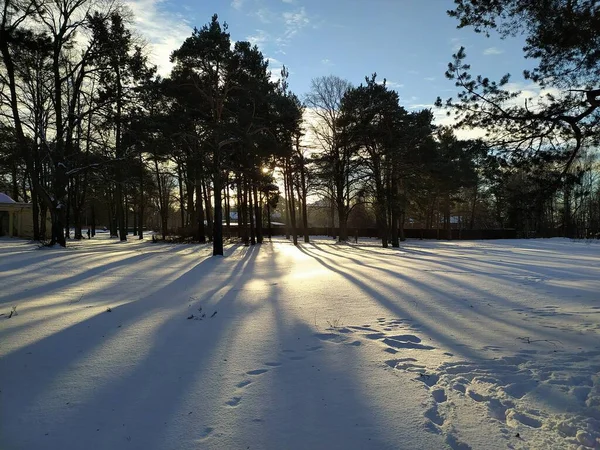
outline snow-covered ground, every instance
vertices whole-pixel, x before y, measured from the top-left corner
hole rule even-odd
[[[380,249],[373,240],[343,246],[323,238],[297,248],[282,239],[257,247],[229,246],[225,258],[211,258],[208,246],[154,244],[135,241],[124,243],[100,237],[61,249],[38,249],[33,243],[0,239],[0,388],[0,449],[444,449],[535,449],[600,448],[600,245],[558,239],[544,240],[452,242],[407,241],[400,249]]]

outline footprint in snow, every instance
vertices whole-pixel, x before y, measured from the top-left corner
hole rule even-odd
[[[242,399],[241,397],[234,397],[232,398],[226,402],[227,405],[231,407],[235,407],[239,405]]]
[[[427,410],[424,414],[425,417],[435,424],[439,426],[441,426],[444,424],[445,420],[439,413],[438,409],[437,404],[435,404]]]
[[[346,340],[347,339],[345,336],[334,333],[318,333],[314,334],[314,336],[319,339],[325,341],[340,343]]]
[[[200,434],[200,440],[203,441],[209,438],[212,433],[214,430],[214,428],[210,427],[205,427]]]
[[[242,388],[247,386],[253,382],[250,380],[244,380],[235,385],[239,388]]]
[[[443,388],[439,388],[431,391],[432,396],[436,403],[441,403],[446,402],[447,398],[446,392]]]
[[[439,376],[433,373],[432,374],[428,374],[423,372],[420,372],[418,377],[417,379],[425,384],[429,387],[436,385],[439,379]]]
[[[282,363],[280,362],[266,362],[265,365],[271,367],[277,367],[282,365]]]
[[[246,372],[249,375],[259,375],[267,372],[269,370],[267,369],[255,369],[257,370],[253,370]]]
[[[446,442],[452,450],[472,450],[472,447],[465,443],[461,442],[452,434],[448,434],[446,437]]]
[[[405,341],[388,338],[383,338],[382,342],[390,347],[398,349],[412,349],[429,350],[433,350],[435,347],[430,346],[410,341]]]
[[[513,409],[506,411],[506,420],[507,424],[514,427],[520,424],[528,426],[532,428],[539,428],[542,426],[542,422],[535,418],[525,414],[517,412]]]

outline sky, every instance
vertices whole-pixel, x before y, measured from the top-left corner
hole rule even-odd
[[[520,37],[502,40],[495,36],[488,38],[469,29],[456,29],[457,20],[449,17],[445,12],[454,6],[451,0],[128,0],[135,17],[135,25],[141,35],[149,42],[152,59],[164,76],[170,71],[169,54],[189,36],[194,28],[206,24],[214,13],[218,13],[220,21],[228,24],[232,40],[246,40],[257,45],[269,62],[275,78],[285,63],[290,72],[289,86],[301,99],[309,92],[312,78],[332,74],[344,78],[357,85],[374,72],[399,94],[402,106],[412,110],[431,107],[438,96],[445,99],[456,92],[453,82],[446,79],[444,73],[453,54],[461,45],[465,47],[473,72],[497,79],[507,72],[512,75],[513,89],[536,89],[522,79],[522,70],[533,65],[522,57],[524,40]],[[438,111],[438,119],[445,116]]]

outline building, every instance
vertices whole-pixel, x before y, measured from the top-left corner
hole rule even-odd
[[[12,198],[5,194],[0,193],[0,236],[28,238],[33,238],[33,217],[32,204],[15,202]]]

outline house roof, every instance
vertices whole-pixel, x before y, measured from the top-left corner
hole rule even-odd
[[[6,194],[0,192],[0,203],[16,203],[11,197]]]

